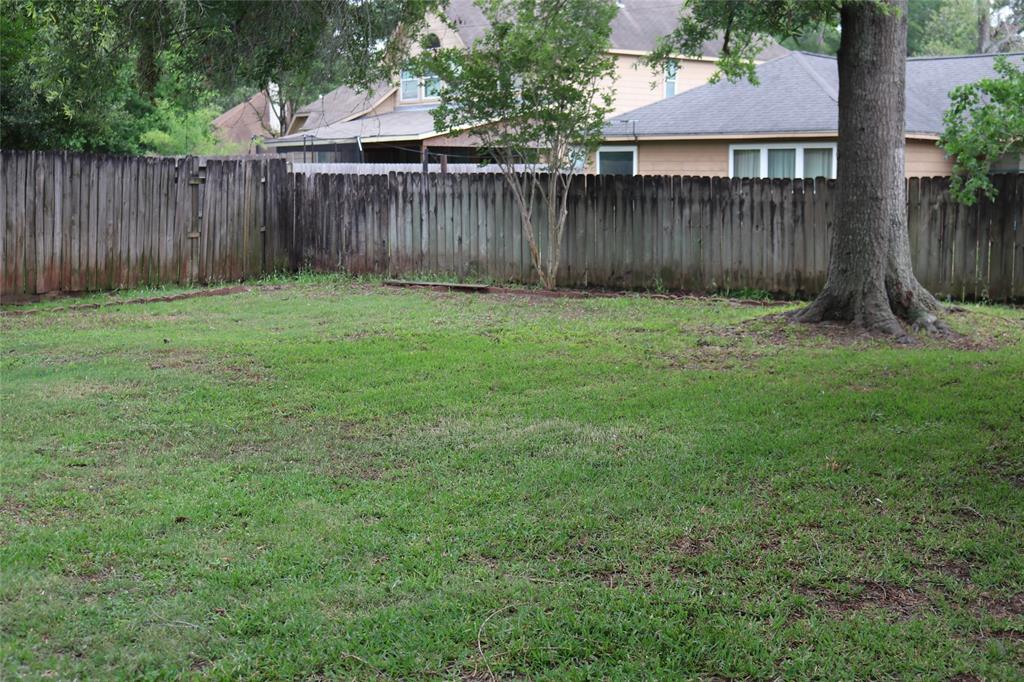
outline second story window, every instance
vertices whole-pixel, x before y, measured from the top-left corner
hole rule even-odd
[[[440,79],[436,76],[432,74],[428,74],[422,79],[423,85],[423,97],[426,99],[430,99],[439,97],[440,91]]]
[[[405,70],[401,74],[401,84],[400,97],[403,101],[419,99],[420,80],[411,71]]]
[[[677,61],[673,60],[668,62],[665,69],[665,97],[671,97],[678,93],[677,86],[677,79],[679,66]]]
[[[404,102],[437,99],[440,93],[440,79],[436,76],[429,73],[419,76],[408,70],[403,70],[401,74],[400,87],[400,100]]]

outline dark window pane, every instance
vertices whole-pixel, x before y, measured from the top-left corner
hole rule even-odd
[[[832,149],[804,149],[804,178],[811,178],[821,177],[828,178],[832,177]]]
[[[795,164],[796,158],[796,149],[768,149],[768,177],[773,178],[790,179],[795,177],[796,168]]]
[[[633,175],[633,152],[629,151],[599,151],[599,170],[600,174],[609,175]]]
[[[760,150],[735,150],[734,155],[733,176],[739,178],[756,178],[760,177]]]

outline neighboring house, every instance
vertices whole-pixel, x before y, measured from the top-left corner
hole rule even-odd
[[[292,159],[309,161],[399,163],[418,162],[426,149],[432,162],[444,155],[454,162],[471,162],[480,159],[471,133],[446,135],[435,131],[431,111],[437,105],[440,83],[428,74],[416,74],[405,71],[391,84],[378,84],[368,94],[341,87],[299,110],[285,136],[263,142],[268,151],[288,154]],[[605,85],[614,91],[613,115],[658,101],[704,84],[715,70],[715,63],[722,46],[721,41],[708,42],[703,59],[678,59],[666,73],[659,73],[639,62],[654,49],[656,41],[677,25],[681,0],[624,0],[612,24],[611,51],[616,61],[616,80]],[[449,0],[445,22],[436,18],[428,22],[425,32],[430,45],[465,49],[484,35],[489,23],[473,0]],[[783,47],[772,46],[758,57],[768,59],[787,53]]]
[[[217,116],[212,123],[215,133],[222,141],[242,145],[255,150],[255,141],[276,135],[279,125],[277,117],[266,93],[262,91]]]
[[[838,76],[835,58],[814,54],[795,52],[757,66],[758,86],[744,80],[732,83],[723,80],[620,115],[605,128],[605,144],[598,150],[594,171],[611,174],[668,174],[673,175],[780,178],[835,176],[838,111]],[[959,57],[908,58],[906,80],[906,176],[949,176],[953,163],[935,143],[943,131],[943,115],[949,105],[948,94],[953,87],[996,75],[993,66],[996,55],[975,55]],[[1021,156],[1001,160],[996,168],[1003,172],[1021,169]],[[1022,55],[1003,55],[1020,60]]]

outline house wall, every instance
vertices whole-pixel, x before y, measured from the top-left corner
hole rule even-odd
[[[728,176],[730,144],[755,143],[759,140],[726,139],[722,140],[686,140],[634,142],[622,141],[608,142],[615,145],[636,145],[638,150],[637,168],[640,175]],[[933,141],[912,139],[907,141],[906,152],[906,177],[949,176],[953,164]],[[800,138],[798,142],[828,141],[832,138]],[[588,170],[595,173],[594,163],[590,163]],[[786,140],[772,139],[771,142],[783,142]]]
[[[640,175],[728,176],[728,144],[717,141],[696,141],[639,142],[638,147],[637,169]]]
[[[425,36],[432,33],[438,36],[441,47],[446,48],[454,48],[465,49],[466,46],[457,32],[448,26],[445,20],[438,17],[437,15],[431,14],[426,17],[425,26],[420,36]],[[415,41],[411,46],[410,51],[412,55],[417,55],[422,51],[418,41]]]
[[[642,57],[633,55],[616,54],[615,74],[616,78],[614,83],[607,79],[601,83],[602,88],[615,88],[612,117],[624,112],[665,99],[665,75],[642,63]],[[713,61],[679,60],[680,66],[677,77],[676,94],[706,84],[716,67]]]
[[[906,176],[911,177],[950,176],[952,169],[952,160],[946,157],[945,152],[939,148],[934,140],[924,140],[908,139],[906,143]]]
[[[388,97],[384,98],[367,112],[366,116],[378,115],[388,113],[395,110],[398,100],[398,92],[394,90]]]

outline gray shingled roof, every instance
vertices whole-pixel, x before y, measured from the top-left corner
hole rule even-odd
[[[395,86],[386,83],[377,83],[367,91],[357,90],[344,86],[336,88],[322,97],[304,106],[297,111],[297,115],[307,115],[308,117],[301,130],[306,131],[313,130],[336,122],[367,110],[382,96]]]
[[[398,106],[394,111],[378,115],[365,116],[349,121],[343,121],[271,140],[268,142],[275,144],[293,142],[302,142],[306,135],[311,140],[329,141],[334,140],[352,140],[360,138],[396,137],[414,139],[432,132],[434,123],[431,111],[436,105]]]
[[[605,127],[605,136],[698,136],[750,134],[836,132],[838,117],[838,76],[835,58],[809,53],[794,52],[756,67],[760,85],[755,86],[744,80],[734,83],[725,81],[696,88],[647,106],[620,114]],[[948,93],[953,87],[995,75],[993,66],[996,55],[973,55],[961,57],[912,58],[907,61],[907,100],[906,133],[939,134],[943,131],[942,117],[948,105]],[[1013,59],[1022,59],[1022,55],[1006,55]]]

